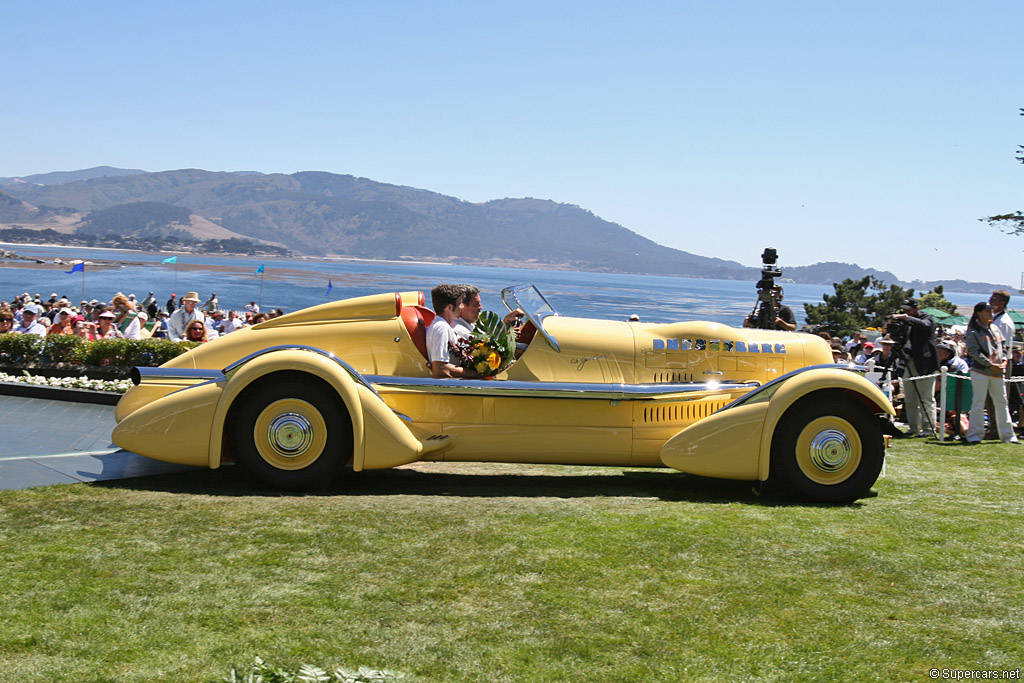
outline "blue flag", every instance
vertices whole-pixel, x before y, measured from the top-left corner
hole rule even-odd
[[[77,272],[84,272],[84,263],[76,263],[70,271],[65,271],[66,274],[69,274]]]
[[[177,257],[175,256],[163,260],[161,263],[164,264],[176,264],[176,261]]]
[[[332,289],[333,289],[333,285],[331,279],[329,279],[328,287],[327,288],[326,292],[326,296],[329,296]]]
[[[259,274],[264,272],[264,266],[262,263],[254,272],[254,274]]]

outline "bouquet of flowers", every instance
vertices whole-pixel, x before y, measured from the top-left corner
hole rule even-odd
[[[460,339],[453,355],[462,367],[473,369],[483,377],[489,378],[503,371],[513,363],[516,346],[514,334],[496,313],[489,311],[482,311],[470,336],[465,339]]]

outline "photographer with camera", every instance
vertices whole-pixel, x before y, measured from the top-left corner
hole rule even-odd
[[[938,370],[939,365],[934,322],[928,314],[921,312],[916,299],[908,298],[902,306],[902,313],[892,316],[888,331],[894,340],[903,339],[902,351],[906,358],[906,375],[904,379],[905,408],[911,429],[909,436],[925,437],[936,436],[936,410],[934,394],[934,379],[930,376]]]
[[[796,330],[795,316],[791,308],[781,303],[784,297],[783,288],[779,285],[774,285],[771,291],[773,302],[772,311],[774,314],[774,321],[769,321],[762,329],[770,329],[790,331]],[[761,327],[756,323],[759,318],[757,308],[753,313],[744,320],[743,327]]]
[[[776,266],[777,258],[777,252],[773,247],[768,247],[763,251],[761,277],[756,286],[758,293],[758,301],[750,315],[744,319],[743,326],[749,328],[792,331],[796,329],[795,316],[790,308],[782,304],[784,295],[783,288],[779,285],[775,284],[774,279],[781,276],[781,269]]]

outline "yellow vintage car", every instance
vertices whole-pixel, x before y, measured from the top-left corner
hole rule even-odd
[[[894,410],[882,393],[861,374],[833,364],[829,344],[813,335],[739,328],[709,322],[645,323],[574,318],[559,315],[535,286],[526,283],[502,291],[503,304],[526,313],[519,339],[522,355],[506,370],[489,380],[434,379],[427,366],[425,330],[434,317],[421,292],[389,293],[326,303],[242,329],[191,350],[158,368],[136,368],[133,386],[118,403],[113,441],[120,447],[162,461],[214,468],[230,460],[267,485],[291,490],[319,487],[332,482],[342,471],[389,468],[417,461],[474,461],[663,467],[701,476],[776,483],[787,494],[820,502],[845,503],[866,495],[881,471],[885,450],[881,421]]]

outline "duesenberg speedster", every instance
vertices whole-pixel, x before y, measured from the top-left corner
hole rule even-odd
[[[505,307],[527,313],[518,341],[526,348],[511,367],[490,380],[434,379],[426,364],[425,330],[433,318],[421,292],[389,293],[326,303],[245,328],[202,345],[157,368],[136,368],[133,386],[118,403],[113,441],[120,447],[158,460],[214,468],[230,460],[266,484],[289,489],[315,488],[333,480],[341,471],[389,468],[417,461],[477,461],[624,466],[667,466],[693,475],[775,483],[789,494],[816,501],[842,503],[864,496],[877,479],[885,454],[881,420],[894,411],[880,390],[858,373],[834,365],[828,343],[813,335],[736,328],[709,322],[658,324],[586,319],[558,315],[532,283],[502,291]]]

